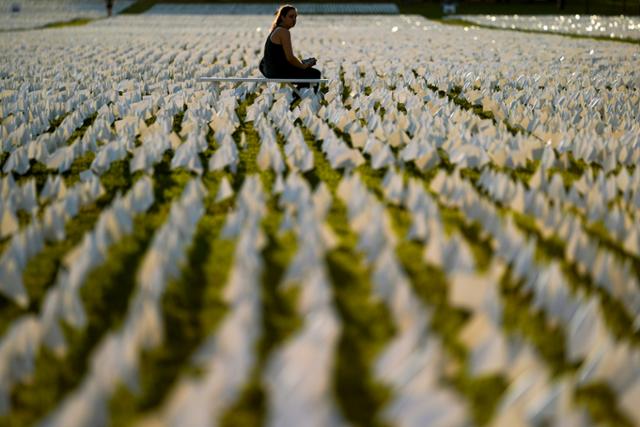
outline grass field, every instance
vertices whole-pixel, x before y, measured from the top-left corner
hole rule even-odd
[[[639,388],[640,182],[640,60],[636,44],[446,25],[417,16],[304,16],[292,33],[299,56],[317,56],[328,85],[295,101],[290,87],[276,85],[217,87],[195,81],[204,75],[254,75],[269,21],[266,16],[131,16],[21,33],[19,50],[14,33],[0,33],[0,84],[2,148],[0,271],[0,425],[263,425],[425,425],[427,419],[446,425],[488,425],[516,421],[536,425],[636,425],[640,419],[635,403]]]

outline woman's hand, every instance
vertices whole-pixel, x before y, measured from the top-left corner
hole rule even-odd
[[[315,58],[308,58],[301,61],[305,66],[305,69],[312,67],[315,65],[316,65],[317,61]]]

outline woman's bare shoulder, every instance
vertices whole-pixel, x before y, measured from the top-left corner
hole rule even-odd
[[[276,27],[273,32],[275,34],[279,33],[284,34],[289,34],[289,30],[287,28],[278,26],[280,27]]]
[[[285,39],[290,39],[290,33],[288,29],[281,27],[277,27],[272,33],[271,38],[273,42],[281,41]]]

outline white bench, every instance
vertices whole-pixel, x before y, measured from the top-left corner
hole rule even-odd
[[[328,83],[329,79],[306,79],[284,78],[275,78],[253,77],[240,78],[232,77],[201,77],[197,79],[198,82],[221,83],[278,83],[291,84],[294,92],[302,99],[302,96],[293,84],[298,83],[308,83],[312,85],[320,85],[324,83]]]

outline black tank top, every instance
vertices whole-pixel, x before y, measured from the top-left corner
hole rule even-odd
[[[260,68],[263,74],[267,77],[276,77],[286,75],[291,68],[295,68],[287,61],[283,46],[281,44],[277,44],[271,41],[271,36],[275,30],[275,29],[268,35],[264,49],[264,56]]]

